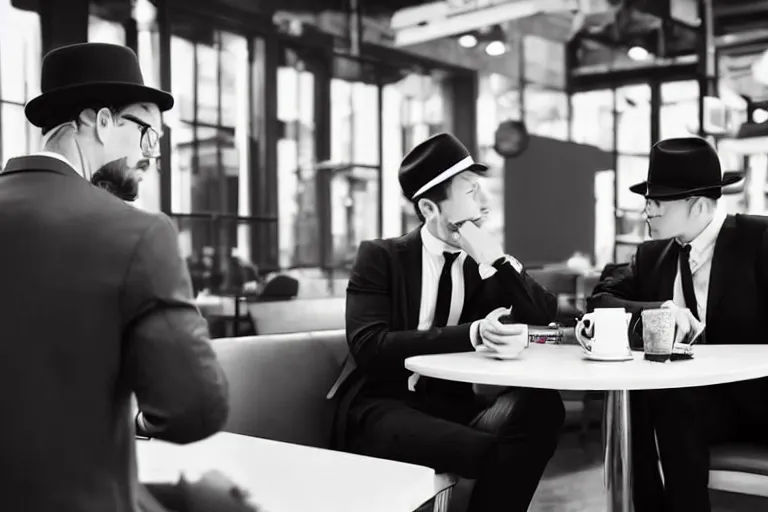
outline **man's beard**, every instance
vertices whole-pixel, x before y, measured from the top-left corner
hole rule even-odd
[[[124,157],[107,163],[97,170],[93,175],[91,179],[91,183],[107,191],[122,200],[132,202],[136,200],[139,192],[139,181],[137,178],[138,171],[130,168],[126,163],[127,158]]]

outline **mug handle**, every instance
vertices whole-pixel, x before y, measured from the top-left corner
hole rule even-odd
[[[633,338],[639,338],[642,342],[642,333],[638,332],[638,328],[642,326],[642,314],[640,311],[635,319],[629,331],[628,336],[630,343],[630,350],[631,348],[631,343]]]
[[[578,321],[574,332],[576,339],[585,351],[590,352],[592,351],[592,344],[594,333],[594,326],[593,313],[588,313],[583,315],[579,321]],[[588,331],[592,332],[591,336]]]

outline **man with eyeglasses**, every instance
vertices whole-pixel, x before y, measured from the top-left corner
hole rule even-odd
[[[628,267],[622,268],[599,283],[588,302],[588,307],[623,307],[637,316],[643,309],[670,308],[676,312],[677,340],[685,340],[689,331],[704,322],[705,333],[697,343],[722,344],[767,343],[768,337],[768,218],[748,215],[726,215],[718,205],[724,187],[738,182],[743,177],[738,173],[722,173],[717,152],[702,138],[678,138],[660,141],[651,149],[647,181],[631,187],[631,191],[645,196],[647,220],[652,240],[640,245]],[[768,378],[730,384],[691,388],[631,392],[633,491],[635,512],[709,512],[711,508],[708,488],[710,447],[735,440],[768,444]]]
[[[179,251],[177,233],[168,216],[143,211],[124,204],[136,197],[141,174],[158,155],[162,113],[174,105],[171,94],[144,86],[136,54],[123,46],[90,43],[63,47],[49,53],[43,61],[41,95],[26,104],[27,120],[44,131],[43,152],[10,160],[0,175],[0,341],[0,404],[0,468],[4,469],[3,496],[6,510],[128,511],[137,509],[135,434],[184,444],[200,440],[222,429],[228,417],[228,384],[210,346],[207,326],[193,302],[189,273]],[[134,418],[130,396],[135,395],[140,413]]]

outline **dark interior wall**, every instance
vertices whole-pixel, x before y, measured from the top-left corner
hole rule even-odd
[[[529,266],[560,262],[567,259],[577,251],[594,256],[595,228],[595,212],[594,179],[595,172],[613,168],[612,154],[591,146],[540,137],[532,136],[527,150],[517,158],[507,160],[505,164],[505,245],[508,252]]]
[[[43,54],[58,47],[76,43],[86,42],[88,37],[88,20],[90,0],[38,0],[38,12],[40,13]]]

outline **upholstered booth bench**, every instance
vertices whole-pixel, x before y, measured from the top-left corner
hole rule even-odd
[[[213,347],[229,380],[231,411],[226,431],[246,435],[328,449],[331,441],[335,402],[326,400],[325,395],[335,381],[348,350],[344,330],[336,330],[235,338],[213,339]],[[418,510],[446,511],[455,478],[448,475],[435,475],[435,501],[426,504]]]
[[[768,498],[768,448],[751,445],[730,444],[718,447],[712,450],[711,457],[710,484],[711,489]],[[768,509],[768,499],[764,508]]]

